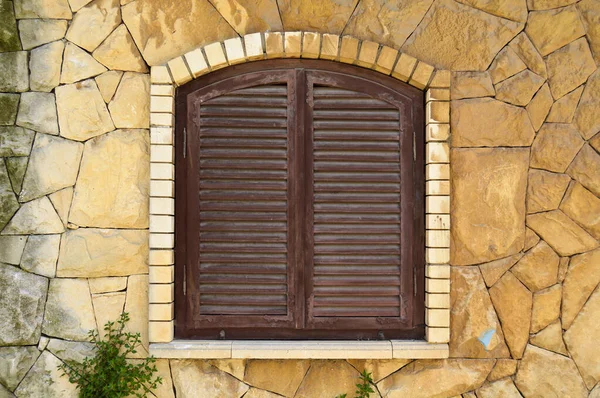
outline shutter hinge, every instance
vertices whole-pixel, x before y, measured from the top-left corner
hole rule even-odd
[[[186,296],[187,288],[186,278],[187,270],[186,266],[184,263],[183,280],[183,295]]]
[[[184,126],[183,135],[183,157],[186,158],[187,146],[187,131],[185,127]]]

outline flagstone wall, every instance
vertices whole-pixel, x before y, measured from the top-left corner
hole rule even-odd
[[[600,3],[596,0],[234,0],[0,0],[0,397],[75,397],[75,390],[55,367],[63,361],[76,360],[90,354],[86,333],[127,310],[131,315],[130,329],[141,332],[147,355],[148,337],[149,238],[150,148],[155,142],[150,133],[150,68],[208,44],[257,32],[306,31],[348,36],[381,44],[377,57],[382,57],[384,45],[436,69],[450,71],[451,170],[450,291],[450,358],[441,360],[270,360],[248,359],[215,360],[159,359],[159,371],[166,381],[155,394],[159,397],[332,397],[343,392],[352,397],[359,370],[372,371],[378,396],[387,397],[600,397],[600,327],[600,73]]]

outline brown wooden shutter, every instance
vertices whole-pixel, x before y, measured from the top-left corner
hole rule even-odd
[[[186,187],[192,192],[197,192],[198,197],[188,202],[188,206],[193,203],[192,213],[198,213],[198,219],[186,219],[194,227],[188,230],[188,249],[197,250],[195,265],[188,270],[192,280],[188,285],[190,305],[189,320],[197,327],[214,326],[224,330],[228,327],[238,327],[286,325],[293,321],[292,302],[293,294],[288,287],[294,279],[292,272],[293,256],[289,246],[290,223],[294,221],[289,182],[290,174],[288,164],[292,161],[294,143],[291,137],[294,121],[294,74],[289,72],[275,74],[256,73],[211,85],[188,97],[187,106],[193,128],[187,134],[191,162],[198,162],[189,168],[192,173],[196,171],[196,187]]]
[[[175,330],[177,338],[272,338],[295,339],[330,338],[418,338],[424,335],[423,319],[424,191],[423,92],[383,75],[352,66],[323,61],[279,60],[237,65],[202,77],[177,89],[176,146],[176,303]]]
[[[413,124],[408,101],[387,88],[368,81],[339,74],[315,71],[307,74],[311,126],[307,132],[310,139],[308,151],[312,158],[307,163],[312,164],[306,186],[307,194],[313,201],[307,207],[312,224],[308,229],[309,249],[312,253],[311,277],[308,283],[308,325],[313,328],[365,328],[386,329],[406,325],[409,296],[413,292],[411,267],[402,267],[404,251],[412,251],[412,209],[407,208],[413,201],[414,192],[411,186],[413,179]],[[402,212],[403,201],[408,201],[406,210]],[[411,228],[402,228],[403,223],[408,223]],[[409,182],[403,186],[402,180]]]

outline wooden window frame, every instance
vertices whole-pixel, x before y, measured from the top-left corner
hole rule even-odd
[[[189,122],[187,114],[188,96],[204,87],[216,84],[225,79],[242,79],[243,74],[258,71],[295,70],[295,78],[303,74],[303,70],[321,70],[349,75],[355,78],[365,78],[406,96],[411,105],[413,132],[410,148],[403,146],[408,152],[402,155],[402,170],[418,165],[414,169],[409,200],[402,200],[401,210],[404,221],[409,215],[413,221],[412,225],[402,221],[402,237],[410,236],[414,239],[408,243],[409,250],[403,250],[402,266],[403,291],[410,291],[409,315],[402,326],[394,325],[394,329],[386,328],[382,322],[383,335],[377,330],[367,331],[361,328],[360,320],[351,319],[336,323],[335,328],[328,327],[326,322],[316,330],[298,333],[296,327],[304,321],[298,319],[289,321],[282,326],[275,323],[270,325],[254,324],[240,324],[238,328],[227,331],[226,339],[263,339],[270,338],[293,339],[333,339],[356,338],[358,330],[363,338],[382,338],[423,339],[425,332],[425,283],[424,190],[425,158],[424,131],[425,125],[423,92],[393,78],[363,68],[326,61],[300,60],[272,60],[234,66],[206,75],[178,88],[176,95],[175,158],[175,205],[177,209],[175,216],[175,242],[187,241],[185,245],[175,243],[175,337],[184,339],[224,337],[220,334],[223,327],[198,329],[196,323],[192,328],[187,320],[190,309],[188,302],[190,296],[184,294],[186,281],[192,274],[192,267],[184,267],[189,261],[186,247],[194,244],[195,239],[185,226],[186,222],[197,222],[193,212],[187,211],[194,200],[194,186],[192,170],[195,166],[191,156],[183,157],[184,147],[191,148],[195,144],[193,134],[185,135],[183,130]],[[300,109],[305,114],[305,119],[295,118],[297,123],[291,127],[297,130],[305,129],[302,124],[310,120],[311,114]],[[302,89],[296,90],[297,104],[305,104],[305,94]],[[307,198],[312,188],[312,179],[307,177],[303,191]],[[310,200],[304,200],[303,214],[308,216]],[[294,253],[295,258],[302,257],[310,245],[305,248]],[[304,306],[305,300],[296,300],[296,311]],[[305,142],[297,148],[312,148],[310,142]],[[313,135],[306,133],[303,139],[310,141]],[[299,193],[300,187],[296,187],[289,194]],[[290,270],[296,275],[302,274],[302,270]],[[296,260],[295,265],[304,264],[303,260]],[[300,137],[297,131],[289,137]],[[298,232],[302,229],[289,226]],[[213,319],[205,324],[215,324]],[[299,314],[304,315],[307,311],[301,310]],[[402,183],[402,192],[407,187]],[[408,112],[404,109],[405,119]],[[403,248],[408,244],[403,241]],[[290,178],[298,183],[298,179]]]

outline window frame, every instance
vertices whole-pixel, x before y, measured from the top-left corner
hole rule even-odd
[[[412,259],[412,277],[407,278],[403,277],[403,283],[411,283],[413,295],[412,315],[409,319],[410,328],[393,335],[392,338],[423,339],[425,334],[425,235],[424,231],[425,221],[425,158],[424,130],[425,126],[424,103],[424,96],[422,91],[390,77],[363,68],[326,61],[300,60],[286,60],[282,59],[261,61],[234,66],[206,75],[178,88],[176,98],[175,152],[175,195],[176,199],[175,226],[175,238],[186,237],[187,245],[193,244],[194,239],[186,234],[184,222],[190,220],[188,210],[188,200],[195,190],[187,188],[187,182],[190,177],[188,170],[195,168],[190,156],[183,158],[184,139],[188,148],[194,142],[190,134],[185,135],[183,130],[189,122],[186,102],[178,99],[198,90],[202,86],[209,86],[223,80],[255,71],[297,68],[325,70],[361,77],[392,88],[395,92],[407,95],[416,106],[412,109],[413,117],[414,145],[412,149],[418,169],[413,173],[414,203],[412,210],[414,242],[411,246]],[[190,275],[190,269],[184,269],[187,257],[185,246],[175,244],[175,251],[175,330],[176,338],[207,338],[206,334],[191,331],[185,327],[186,320],[182,315],[188,312],[184,287],[186,280],[182,275]],[[236,337],[228,333],[227,338],[271,338],[257,333],[255,328],[249,328]],[[335,329],[329,338],[352,338],[354,332],[349,333],[344,328],[350,326],[346,322],[340,329]],[[290,337],[297,339],[323,338],[323,334],[316,333],[312,336],[306,332],[303,336]],[[296,90],[298,97],[304,99],[303,90]],[[404,208],[407,204],[403,201],[403,219],[406,215]],[[209,333],[213,337],[219,327]],[[309,112],[305,112],[306,122],[310,116]],[[307,177],[307,184],[313,181]],[[310,204],[310,200],[306,200],[305,204]],[[305,138],[313,135],[307,133]],[[286,336],[284,331],[280,336]]]

